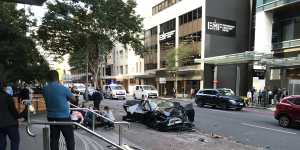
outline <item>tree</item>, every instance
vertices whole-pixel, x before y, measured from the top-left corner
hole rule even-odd
[[[48,64],[45,60],[40,54],[36,48],[36,44],[30,36],[26,36],[26,33],[29,33],[29,26],[34,25],[34,21],[29,20],[23,9],[17,10],[15,4],[0,2],[0,46],[0,79],[7,80],[11,82],[18,81],[32,82],[37,80],[40,81],[44,80],[46,71],[49,70]]]
[[[178,69],[178,67],[180,67],[184,66],[193,62],[193,59],[197,57],[197,51],[200,51],[198,50],[193,48],[193,45],[187,44],[182,44],[177,48],[171,49],[167,54],[167,61],[166,59],[167,69],[170,71],[177,71]]]
[[[126,3],[121,0],[65,0],[63,1],[58,0],[47,4],[48,10],[38,31],[38,37],[44,49],[54,54],[59,58],[66,54],[70,54],[70,65],[74,68],[83,69],[87,63],[89,67],[89,72],[91,72],[96,82],[100,70],[99,65],[103,63],[106,56],[117,43],[123,44],[125,48],[130,45],[138,55],[143,53],[143,47],[139,35],[142,31],[142,20],[139,16],[135,14],[134,8],[136,7],[136,3],[132,0],[128,0]]]
[[[166,67],[170,74],[171,75],[175,77],[175,81],[174,88],[177,89],[177,76],[179,68],[180,67],[192,64],[195,58],[198,57],[197,52],[200,50],[195,49],[193,44],[182,44],[177,48],[171,49],[167,54],[166,61],[167,67]],[[192,43],[194,43],[193,41]]]

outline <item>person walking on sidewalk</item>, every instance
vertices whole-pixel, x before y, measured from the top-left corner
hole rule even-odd
[[[11,148],[11,150],[17,150],[19,149],[20,137],[18,127],[18,120],[17,120],[19,115],[15,107],[14,102],[11,96],[8,95],[5,90],[5,86],[3,84],[3,80],[2,82],[0,81],[0,128],[0,150],[6,150],[6,144],[7,146],[6,140],[6,136],[8,136],[10,140]]]
[[[55,122],[64,121],[71,122],[70,113],[70,108],[68,101],[74,102],[75,98],[71,92],[68,88],[59,83],[59,76],[57,71],[53,70],[52,70],[48,72],[48,84],[44,87],[43,91],[43,95],[46,103],[46,106],[48,121],[57,121]],[[73,126],[71,125],[50,125],[50,146],[51,150],[59,150],[59,143],[60,133],[62,132],[63,135],[66,143],[67,150],[75,150],[75,143]]]

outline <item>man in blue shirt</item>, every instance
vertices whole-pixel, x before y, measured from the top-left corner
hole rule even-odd
[[[48,84],[43,90],[43,94],[46,104],[46,106],[48,121],[71,121],[70,116],[70,110],[68,101],[75,101],[75,98],[69,89],[59,83],[59,76],[57,71],[54,70],[50,70],[48,74]],[[59,150],[59,141],[60,133],[61,131],[65,139],[67,147],[67,150],[75,150],[75,144],[73,127],[70,125],[50,125],[50,144],[51,150]]]

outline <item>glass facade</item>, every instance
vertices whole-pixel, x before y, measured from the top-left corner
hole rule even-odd
[[[291,3],[292,3],[300,0],[257,0],[256,3],[257,11],[262,11],[270,9],[277,7],[278,7]]]
[[[176,28],[176,20],[174,19],[171,20],[166,22],[160,25],[160,35],[159,39],[160,43],[160,66],[161,68],[165,68],[167,64],[166,63],[166,58],[168,51],[175,48]]]
[[[177,3],[178,2],[182,1],[180,0],[166,0],[162,1],[162,2],[158,4],[153,7],[152,8],[152,15],[154,15],[167,8]]]
[[[291,47],[300,46],[299,41],[300,43],[300,12],[296,9],[290,9],[283,11],[279,11],[275,13],[274,12],[273,32],[272,37],[273,49],[278,49]]]
[[[193,59],[198,58],[200,58],[201,38],[201,32],[202,20],[201,22],[202,15],[202,11],[201,7],[191,11],[187,13],[180,16],[179,17],[179,44],[180,46],[184,45],[185,47],[186,48],[191,49],[186,53],[190,53],[190,57],[188,57],[183,60],[181,60],[180,66],[185,66],[194,65]]]
[[[144,43],[145,47],[144,58],[144,69],[147,70],[157,69],[157,27],[155,27],[150,29],[146,31],[145,32],[145,39]]]

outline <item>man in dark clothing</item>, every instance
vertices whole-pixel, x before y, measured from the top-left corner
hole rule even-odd
[[[103,95],[100,89],[97,88],[95,92],[92,94],[92,98],[94,102],[94,109],[99,110],[99,108],[100,104],[103,99]]]
[[[68,101],[74,102],[75,98],[69,89],[59,83],[59,79],[58,72],[54,70],[50,70],[48,74],[48,83],[43,90],[43,95],[45,99],[48,121],[57,121],[55,122],[63,121],[63,122],[67,121],[71,122],[70,114],[70,110]],[[75,143],[73,127],[72,125],[50,125],[50,144],[51,150],[59,150],[59,141],[60,133],[61,131],[65,139],[66,143],[67,150],[75,150]]]
[[[0,128],[0,150],[5,150],[6,148],[6,136],[8,136],[10,140],[11,144],[11,150],[17,150],[19,149],[20,137],[18,127],[18,119],[17,121],[18,116],[19,116],[14,104],[14,102],[11,96],[10,96],[4,91],[4,87],[6,87],[1,83],[4,83],[0,81]]]

